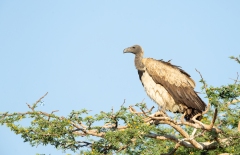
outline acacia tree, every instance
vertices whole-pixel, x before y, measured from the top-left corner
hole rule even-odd
[[[202,89],[205,93],[208,100],[207,108],[204,112],[193,117],[192,122],[186,122],[184,119],[184,114],[178,114],[173,116],[169,116],[161,111],[154,111],[154,107],[148,109],[145,103],[139,103],[133,106],[125,107],[124,102],[118,111],[110,110],[110,112],[101,112],[93,116],[89,115],[89,111],[85,109],[78,111],[73,111],[66,117],[58,116],[55,111],[48,113],[36,110],[38,106],[47,93],[37,101],[31,105],[27,104],[29,110],[23,113],[18,112],[12,113],[0,113],[0,124],[5,125],[17,134],[21,135],[25,142],[29,142],[33,147],[40,144],[45,145],[49,144],[61,149],[76,151],[86,155],[95,154],[155,154],[219,154],[223,153],[240,154],[240,109],[239,105],[240,87],[240,82],[237,78],[233,83],[219,87],[208,86],[200,74],[201,78],[200,82],[203,84]],[[20,121],[24,119],[30,120],[29,126],[22,126]],[[229,57],[235,60],[240,64],[240,57]],[[202,115],[201,121],[195,119]],[[85,147],[88,149],[83,149]]]

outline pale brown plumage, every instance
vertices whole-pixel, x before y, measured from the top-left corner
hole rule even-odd
[[[131,53],[135,54],[135,66],[138,71],[139,77],[143,85],[148,96],[153,100],[161,107],[172,112],[182,113],[186,112],[185,120],[189,120],[195,115],[205,110],[206,106],[205,104],[197,94],[194,90],[195,82],[191,79],[189,74],[188,74],[177,66],[172,65],[170,62],[166,62],[161,60],[157,60],[150,58],[143,58],[143,51],[140,45],[134,45],[134,46],[124,49],[124,53]]]

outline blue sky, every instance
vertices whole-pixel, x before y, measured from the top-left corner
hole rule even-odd
[[[13,1],[0,0],[0,68],[1,72],[0,89],[0,112],[23,112],[29,110],[25,103],[33,103],[48,91],[48,95],[44,100],[45,105],[38,109],[48,112],[59,110],[58,115],[65,116],[73,110],[79,110],[85,108],[91,110],[93,114],[113,109],[118,109],[126,98],[126,106],[132,105],[143,100],[150,106],[155,105],[144,92],[133,63],[134,56],[130,54],[123,54],[123,49],[137,43],[142,46],[145,52],[145,57],[168,60],[172,59],[172,63],[181,67],[190,74],[197,84],[196,91],[200,91],[199,74],[194,70],[197,68],[209,84],[215,86],[232,83],[232,79],[236,78],[239,67],[236,62],[227,58],[232,55],[237,56],[240,52],[240,1],[189,1],[185,0],[179,1],[109,1],[105,0],[99,1],[48,1],[44,0],[38,1]],[[24,143],[20,136],[13,133],[5,126],[0,126],[1,137],[0,142],[0,155],[8,154],[29,155],[38,153],[50,155],[71,153],[76,154],[70,151],[64,153],[60,150],[55,150],[53,146],[45,146],[31,147],[28,143]]]

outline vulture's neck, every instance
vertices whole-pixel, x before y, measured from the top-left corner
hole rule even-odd
[[[138,52],[140,53],[135,54],[135,66],[137,70],[145,71],[144,70],[144,64],[142,62],[143,56],[143,52]]]

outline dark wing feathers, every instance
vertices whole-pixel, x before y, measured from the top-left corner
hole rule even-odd
[[[189,74],[188,74],[177,66],[175,66],[168,62],[165,62],[161,60],[155,60],[151,58],[148,58],[143,61],[147,71],[156,83],[161,84],[169,93],[172,96],[176,103],[180,103],[186,105],[187,107],[195,109],[200,111],[204,111],[206,106],[204,102],[201,99],[196,93],[194,90],[195,84],[193,80],[191,79]]]
[[[143,86],[144,86],[142,82],[141,78],[144,72],[145,71],[142,71],[138,70],[138,72],[139,78]]]

